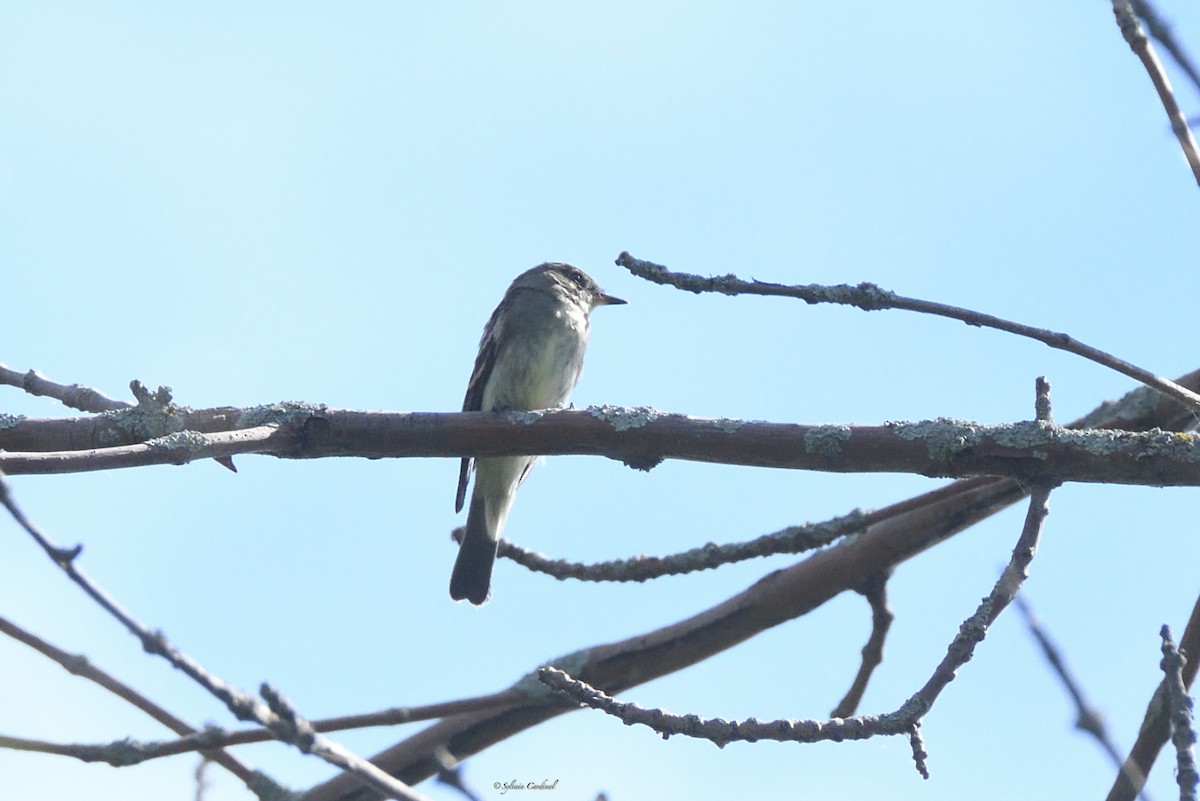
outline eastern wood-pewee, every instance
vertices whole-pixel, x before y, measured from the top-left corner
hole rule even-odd
[[[474,368],[464,399],[463,411],[495,411],[547,409],[565,405],[580,375],[588,337],[590,312],[597,306],[627,303],[604,292],[591,277],[574,266],[548,262],[524,272],[513,281],[485,327]],[[475,479],[464,537],[451,575],[450,594],[454,600],[466,599],[477,605],[484,603],[490,595],[490,580],[500,535],[516,491],[538,456],[475,458]],[[462,460],[456,500],[456,512],[463,508],[472,458]]]

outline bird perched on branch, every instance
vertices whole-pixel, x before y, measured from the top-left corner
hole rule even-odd
[[[513,281],[484,328],[474,369],[464,398],[463,411],[501,411],[547,409],[565,405],[580,376],[588,339],[590,311],[599,306],[627,303],[603,291],[591,277],[571,264],[545,263],[524,272]],[[454,600],[466,599],[477,606],[487,601],[498,541],[516,491],[538,456],[474,458],[475,478],[464,535],[451,577],[450,594]],[[456,499],[456,512],[463,509],[472,458],[462,459]]]

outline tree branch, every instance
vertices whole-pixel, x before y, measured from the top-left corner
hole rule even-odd
[[[1129,0],[1113,0],[1112,4],[1117,23],[1124,39],[1141,62],[1152,82],[1167,115],[1171,126],[1196,181],[1200,185],[1200,149],[1176,100],[1169,79],[1153,46],[1142,30]]]
[[[92,681],[136,707],[177,734],[185,737],[197,734],[197,730],[148,699],[132,688],[95,666],[85,656],[69,654],[4,618],[0,618],[0,632],[32,648],[58,663],[69,672]],[[226,751],[212,750],[221,746],[205,746],[201,749],[205,757],[223,766],[249,786],[257,774]]]
[[[514,413],[399,413],[338,410],[297,403],[266,423],[262,406],[243,411],[207,410],[196,414],[214,423],[218,413],[226,430],[209,433],[188,429],[137,444],[77,450],[17,452],[16,443],[30,444],[30,428],[45,433],[57,427],[78,433],[78,421],[24,421],[0,432],[0,469],[9,474],[53,474],[160,464],[183,464],[196,459],[252,453],[291,458],[354,456],[373,458],[582,454],[606,456],[645,470],[667,458],[734,465],[853,473],[876,472],[911,473],[934,477],[1004,476],[1029,481],[1072,481],[1163,486],[1200,486],[1200,438],[1190,434],[1071,429],[1035,421],[992,426],[945,419],[869,426],[809,425],[703,419],[639,408],[601,407]]]
[[[1175,746],[1177,760],[1176,779],[1180,789],[1180,801],[1197,801],[1197,787],[1200,781],[1195,758],[1194,748],[1197,738],[1193,723],[1193,701],[1188,695],[1183,676],[1183,667],[1186,660],[1172,640],[1169,626],[1165,625],[1161,629],[1162,649],[1163,657],[1161,666],[1165,675],[1164,684],[1166,688],[1167,708],[1171,726],[1172,741]]]
[[[1107,795],[1106,801],[1132,801],[1142,789],[1146,779],[1158,755],[1170,736],[1170,724],[1166,699],[1167,689],[1165,678],[1152,694],[1139,731],[1138,737]],[[1182,680],[1186,689],[1193,685],[1200,662],[1200,597],[1197,597],[1179,643],[1179,650],[1189,658],[1182,668]]]
[[[627,252],[622,252],[616,260],[616,264],[649,281],[696,293],[706,292],[733,295],[743,294],[797,298],[810,304],[829,303],[854,306],[865,311],[901,309],[959,320],[972,326],[992,328],[1039,341],[1053,348],[1072,353],[1126,375],[1200,411],[1200,395],[1185,387],[1081,342],[1066,334],[1033,327],[974,311],[940,303],[901,296],[870,283],[831,286],[817,285],[783,285],[755,280],[745,281],[732,274],[708,278],[691,274],[671,271],[662,265],[634,258]]]
[[[1080,684],[1070,672],[1060,651],[1044,630],[1023,597],[1017,597],[1014,602],[1031,635],[1037,643],[1051,669],[1063,685],[1075,706],[1076,712],[1075,727],[1093,737],[1119,770],[1135,770],[1133,764],[1123,765],[1120,755],[1099,711],[1087,702]],[[1129,780],[1141,786],[1145,779],[1138,773],[1129,776]],[[1143,795],[1144,801],[1149,800]]]

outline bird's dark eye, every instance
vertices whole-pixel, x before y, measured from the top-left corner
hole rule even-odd
[[[577,269],[573,268],[566,271],[569,278],[581,288],[588,288],[589,282],[587,276]]]

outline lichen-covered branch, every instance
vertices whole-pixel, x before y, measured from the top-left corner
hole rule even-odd
[[[1001,476],[1030,481],[1071,481],[1164,486],[1200,486],[1200,436],[1162,431],[1077,430],[1034,420],[993,426],[948,419],[889,423],[877,426],[815,425],[705,419],[638,408],[599,407],[515,413],[396,413],[338,410],[316,405],[295,404],[238,410],[219,409],[222,430],[207,432],[189,428],[135,444],[47,451],[57,439],[54,428],[78,432],[76,420],[19,422],[0,432],[0,469],[11,475],[77,472],[159,464],[181,464],[204,458],[256,453],[288,458],[351,456],[374,458],[582,454],[606,456],[645,470],[667,459],[761,467],[855,473],[874,472],[912,473],[934,477]],[[219,410],[194,413],[212,429]],[[76,443],[93,446],[95,437]],[[30,429],[46,434],[36,440]]]
[[[1196,801],[1200,775],[1197,771],[1194,749],[1197,737],[1194,725],[1193,700],[1188,694],[1183,675],[1185,657],[1173,642],[1169,626],[1163,625],[1160,632],[1163,657],[1161,666],[1165,675],[1164,684],[1166,690],[1167,706],[1171,727],[1171,738],[1176,750],[1177,765],[1176,770],[1176,779],[1179,786],[1181,801]]]

